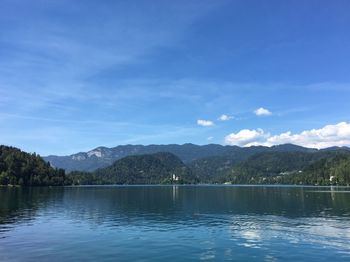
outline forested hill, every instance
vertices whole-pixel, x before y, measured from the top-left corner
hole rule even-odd
[[[16,148],[2,145],[0,147],[0,185],[10,185],[33,186],[59,186],[67,184],[71,184],[71,182],[65,175],[65,171],[62,169],[55,169],[51,167],[49,163],[44,161],[39,155],[26,153]]]
[[[315,185],[350,185],[350,151],[346,150],[339,149],[327,151],[320,151],[312,153],[300,152],[270,152],[257,154],[243,161],[237,163],[231,162],[229,158],[211,158],[195,162],[191,164],[192,172],[199,177],[201,181],[205,181],[209,183],[219,183],[230,182],[233,184],[292,184]]]
[[[236,183],[259,183],[263,178],[267,182],[274,182],[266,178],[272,178],[297,171],[301,171],[316,161],[322,159],[332,159],[338,155],[350,155],[350,149],[334,148],[327,150],[321,150],[309,152],[307,151],[276,151],[257,153],[247,158],[240,161],[230,156],[219,156],[200,159],[189,163],[189,166],[195,175],[199,176],[201,180],[209,183],[218,182],[222,182],[228,179]]]
[[[118,160],[109,167],[99,169],[92,173],[75,171],[70,173],[69,175],[72,179],[74,184],[169,184],[198,183],[199,181],[196,177],[192,175],[191,170],[177,157],[172,153],[159,153],[143,155],[129,156]]]
[[[346,153],[340,153],[342,154],[337,154],[333,157],[323,158],[311,164],[304,169],[303,172],[299,172],[296,174],[289,174],[285,176],[280,179],[280,183],[289,184],[324,185],[337,185],[350,186],[350,154]]]

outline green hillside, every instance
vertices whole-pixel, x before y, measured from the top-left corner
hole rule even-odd
[[[49,163],[44,161],[39,155],[26,153],[16,148],[0,145],[0,185],[9,185],[32,186],[60,186],[72,183],[65,175],[65,171],[62,169],[55,169],[51,167]]]

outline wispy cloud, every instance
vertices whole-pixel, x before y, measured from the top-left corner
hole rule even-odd
[[[217,119],[220,121],[228,121],[234,118],[234,117],[229,115],[223,114]]]
[[[209,120],[198,119],[197,121],[197,125],[199,125],[205,127],[209,127],[214,125],[214,122]]]
[[[253,112],[258,116],[268,116],[272,114],[272,112],[267,109],[266,109],[262,107],[261,107],[257,109]]]

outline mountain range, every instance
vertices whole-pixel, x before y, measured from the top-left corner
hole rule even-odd
[[[258,146],[247,147],[229,146],[225,146],[216,144],[198,145],[188,143],[181,145],[176,144],[162,145],[120,145],[112,148],[104,147],[98,147],[87,152],[81,152],[67,156],[60,156],[52,155],[44,157],[53,167],[62,168],[68,172],[75,171],[93,171],[99,168],[107,167],[111,165],[117,160],[127,156],[136,155],[152,154],[162,152],[168,152],[173,154],[186,164],[203,159],[212,158],[225,158],[232,163],[236,163],[245,160],[258,153],[271,152],[312,152],[338,150],[342,148],[332,148],[320,150],[298,146],[291,144],[287,144],[270,147]],[[349,148],[344,148],[344,150],[350,150]]]
[[[85,153],[80,153],[65,157],[51,156],[44,159],[37,155],[24,152],[16,148],[5,146],[0,146],[0,185],[44,186],[65,185],[140,184],[195,184],[200,183],[265,184],[291,184],[314,185],[350,185],[350,149],[346,147],[334,147],[321,150],[306,148],[290,144],[268,147],[259,146],[242,148],[235,146],[208,145],[202,146],[190,144],[181,145],[121,146],[113,148],[104,148],[100,147]],[[70,171],[67,175],[65,170]]]

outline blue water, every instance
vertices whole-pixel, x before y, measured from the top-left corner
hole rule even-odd
[[[0,188],[0,261],[192,261],[207,260],[218,261],[228,260],[240,261],[350,261],[350,188],[232,186],[102,186],[98,187],[35,188],[28,189],[14,188]]]

